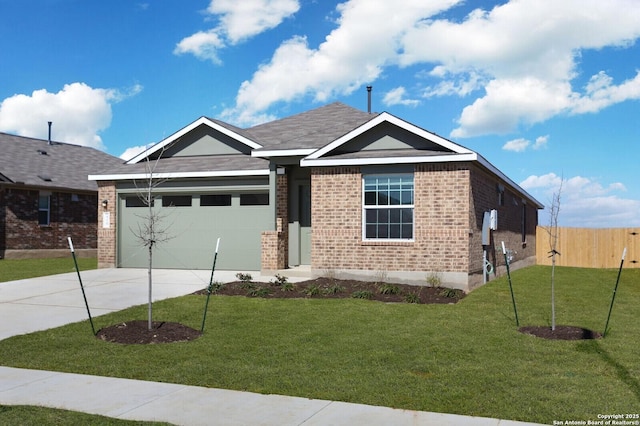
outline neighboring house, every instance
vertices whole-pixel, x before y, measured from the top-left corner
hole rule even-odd
[[[72,237],[78,256],[97,256],[97,218],[98,190],[96,182],[88,181],[86,175],[122,164],[122,160],[92,148],[0,133],[0,238],[0,258],[13,258],[55,257],[69,254],[67,237]]]
[[[495,252],[502,240],[514,253],[513,266],[535,263],[535,232],[541,204],[475,152],[386,113],[369,114],[337,103],[244,130],[204,116],[107,174],[88,176],[100,187],[100,199],[109,200],[102,212],[108,213],[111,223],[100,223],[98,247],[99,267],[145,267],[148,261],[145,249],[135,236],[145,218],[145,207],[138,195],[151,171],[158,184],[153,208],[163,216],[170,240],[156,246],[153,267],[210,269],[218,236],[222,239],[216,268],[246,271],[256,270],[273,271],[308,264],[314,276],[356,277],[425,284],[427,277],[437,275],[446,286],[469,290],[483,282],[483,252],[492,263],[505,265],[501,251]],[[497,230],[490,232],[484,217],[496,209],[498,220]]]

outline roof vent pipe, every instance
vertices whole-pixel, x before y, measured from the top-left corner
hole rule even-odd
[[[48,121],[48,145],[51,145],[51,132],[52,122],[50,121]]]
[[[370,85],[368,86],[366,86],[366,87],[368,94],[368,112],[370,115],[372,111],[371,108],[371,96],[372,86]]]

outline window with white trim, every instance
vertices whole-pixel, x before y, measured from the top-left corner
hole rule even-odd
[[[414,236],[414,183],[413,174],[374,174],[363,176],[363,240],[412,240]]]

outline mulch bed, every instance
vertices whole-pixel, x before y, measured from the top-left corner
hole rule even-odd
[[[520,327],[519,332],[542,338],[553,340],[585,340],[598,339],[602,337],[602,335],[595,331],[583,328],[572,326],[557,325],[553,331],[551,327],[545,326],[528,326]]]
[[[419,286],[404,284],[381,283],[320,277],[314,279],[296,283],[239,281],[222,284],[212,288],[212,294],[220,295],[271,298],[358,298],[384,302],[399,302],[429,304],[446,304],[457,303],[465,294],[462,290],[434,287]],[[205,288],[193,294],[206,295],[208,290]]]
[[[152,321],[152,327],[149,331],[147,320],[134,320],[116,324],[102,329],[96,333],[96,337],[104,341],[125,344],[150,344],[180,342],[190,341],[200,337],[201,332],[176,322],[162,322]]]
[[[437,287],[430,287],[401,284],[377,283],[352,280],[345,280],[320,277],[315,279],[293,284],[284,279],[268,283],[254,282],[247,280],[215,285],[212,288],[212,294],[218,295],[271,298],[357,298],[390,303],[396,302],[430,304],[455,304],[465,295],[464,291]],[[152,329],[148,330],[148,320],[133,320],[103,328],[96,333],[96,337],[105,341],[126,344],[149,344],[191,341],[199,337],[201,332],[178,323],[166,322],[152,322]],[[193,293],[199,295],[208,295],[208,288]]]

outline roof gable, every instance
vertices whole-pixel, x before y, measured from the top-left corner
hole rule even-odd
[[[135,164],[146,159],[156,159],[160,154],[164,157],[197,156],[241,154],[250,155],[251,150],[261,148],[262,146],[246,136],[241,130],[206,117],[202,117],[129,160],[126,164]]]
[[[422,154],[430,156],[451,154],[468,155],[474,154],[474,152],[439,136],[398,118],[388,113],[384,112],[372,118],[362,125],[314,152],[305,158],[302,162],[311,163],[316,163],[339,155],[378,151],[384,157],[385,151],[406,152],[409,156],[414,157]],[[363,154],[368,158],[372,155]]]

